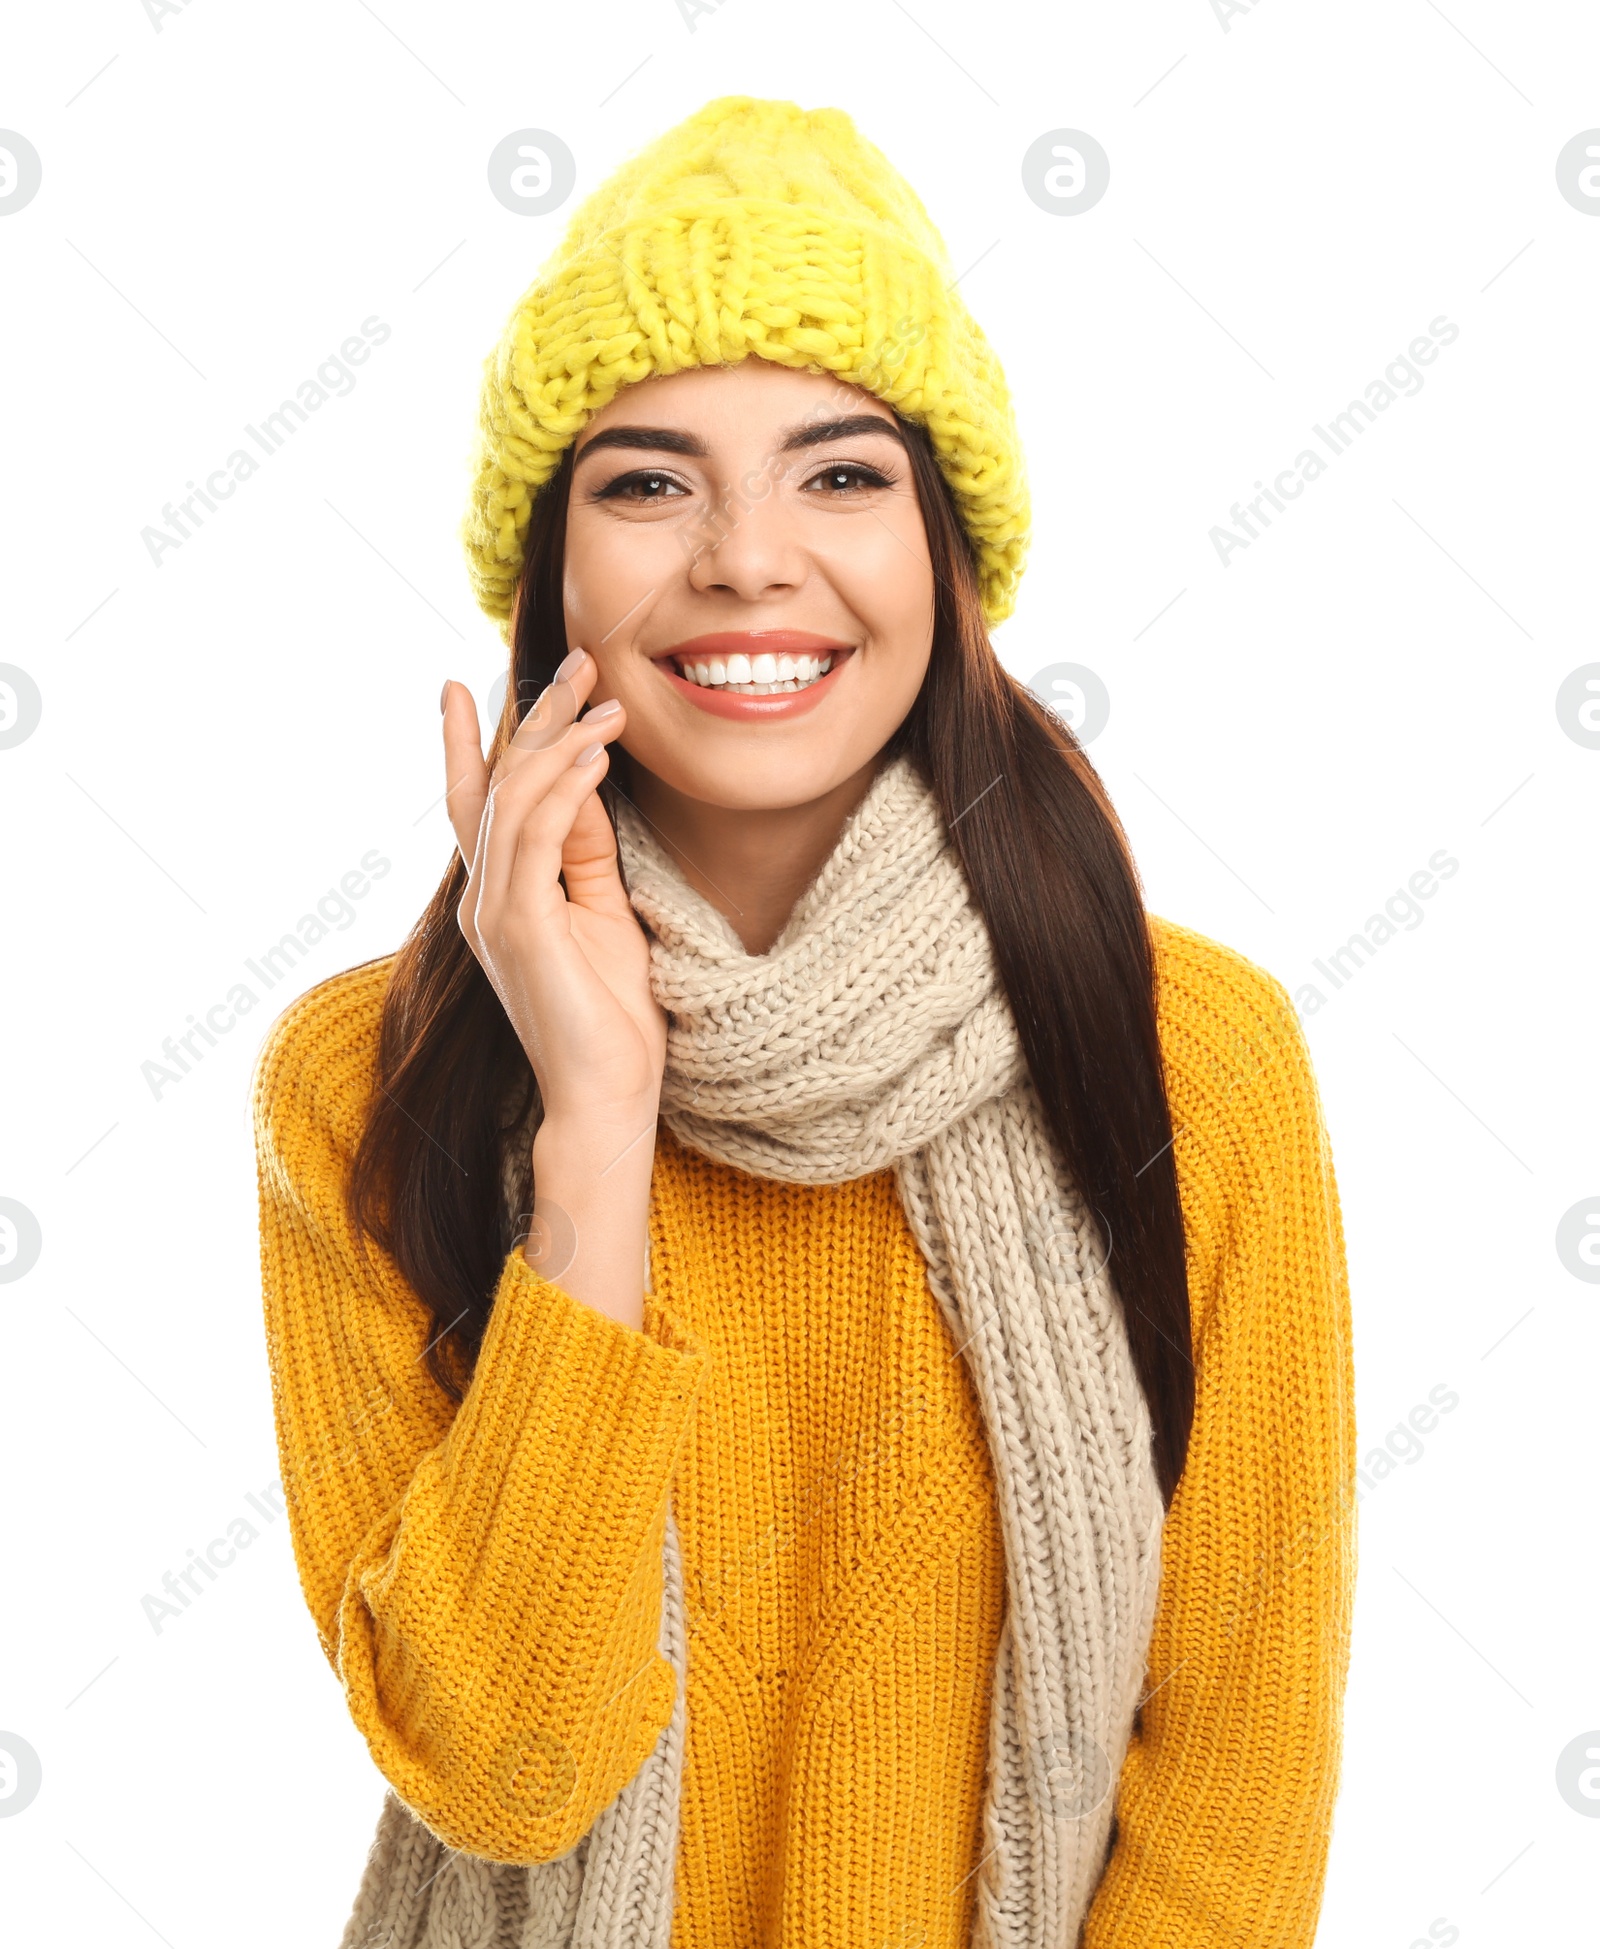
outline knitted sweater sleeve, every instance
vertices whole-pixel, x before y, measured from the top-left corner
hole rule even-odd
[[[708,1356],[661,1313],[636,1332],[578,1301],[511,1251],[502,1265],[474,1377],[458,1407],[427,1374],[428,1313],[385,1252],[356,1238],[344,1212],[344,1187],[368,1096],[387,961],[324,982],[277,1019],[259,1056],[253,1091],[264,1306],[278,1448],[300,1580],[324,1649],[377,1766],[401,1799],[450,1846],[502,1862],[549,1861],[570,1849],[643,1763],[673,1713],[675,1676],[658,1649],[667,1491]]]
[[[1143,1701],[1118,1789],[1114,1846],[1085,1927],[1085,1949],[1310,1949],[1316,1933],[1338,1776],[1355,1566],[1355,1441],[1350,1313],[1340,1204],[1315,1081],[1299,1022],[1281,984],[1227,948],[1161,921],[1157,935],[1161,1022],[1187,1236],[1197,1400],[1187,1464],[1164,1526],[1161,1580]]]

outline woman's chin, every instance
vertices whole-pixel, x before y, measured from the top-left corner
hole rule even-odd
[[[635,763],[669,793],[681,799],[730,812],[758,813],[790,811],[822,800],[871,767],[876,747],[864,740],[859,751],[823,734],[774,738],[771,732],[742,728],[734,736],[666,740],[652,750],[655,740],[623,738]],[[639,780],[641,789],[648,793],[648,783]]]

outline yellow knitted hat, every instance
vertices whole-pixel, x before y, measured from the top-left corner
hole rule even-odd
[[[561,243],[517,305],[484,368],[471,502],[462,532],[477,601],[506,635],[534,495],[587,422],[626,384],[696,366],[736,363],[749,355],[837,376],[875,394],[907,419],[925,425],[974,547],[984,609],[991,624],[1009,615],[1026,554],[1029,502],[1015,419],[1000,363],[956,291],[944,242],[911,186],[838,109],[803,110],[792,102],[729,96],[714,100],[624,164],[576,212]]]

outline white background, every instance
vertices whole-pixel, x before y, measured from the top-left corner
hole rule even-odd
[[[924,196],[1016,393],[1034,496],[1033,558],[999,650],[1021,677],[1068,659],[1100,674],[1113,708],[1092,752],[1130,829],[1153,906],[1329,999],[1308,1022],[1348,1223],[1364,1456],[1440,1384],[1460,1403],[1365,1499],[1345,1764],[1320,1942],[1327,1949],[1404,1949],[1446,1917],[1467,1946],[1590,1941],[1600,1828],[1557,1793],[1557,1755],[1600,1722],[1593,1503],[1600,1294],[1556,1256],[1561,1215],[1595,1195],[1594,823],[1600,756],[1563,732],[1555,693],[1595,647],[1595,310],[1600,223],[1557,193],[1557,152],[1600,120],[1600,21],[1589,9],[1410,0],[1216,11],[1214,0],[1071,11],[872,0],[794,8],[732,0],[688,24],[676,0],[620,0],[606,8],[342,0],[241,9],[198,0],[153,22],[142,0],[12,10],[0,32],[0,118],[43,156],[43,188],[0,226],[4,297],[6,660],[39,684],[43,722],[0,760],[11,920],[0,1190],[38,1216],[43,1255],[0,1295],[7,1369],[0,1725],[38,1750],[43,1790],[0,1830],[0,1924],[13,1942],[243,1949],[338,1940],[383,1791],[314,1639],[281,1519],[158,1635],[140,1603],[276,1478],[245,1088],[268,1019],[299,988],[397,945],[448,863],[436,697],[446,675],[487,696],[504,652],[471,599],[457,537],[481,360],[581,197],[636,147],[719,93],[746,92],[847,109]],[[158,569],[139,536],[372,314],[393,327],[348,397],[333,400]],[[374,847],[393,869],[251,1018],[157,1100],[140,1070]],[[1207,536],[1440,315],[1460,336],[1299,501],[1224,566]],[[511,214],[487,190],[488,151],[527,126],[556,130],[578,158],[575,198],[553,215]],[[1088,130],[1111,157],[1110,190],[1093,211],[1047,213],[1023,193],[1022,151],[1055,128]],[[1337,992],[1313,970],[1443,846],[1461,865],[1406,929]]]

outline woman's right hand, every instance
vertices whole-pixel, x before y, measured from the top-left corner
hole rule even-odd
[[[470,877],[458,908],[459,925],[498,995],[533,1068],[544,1112],[538,1140],[551,1164],[535,1171],[541,1205],[552,1200],[591,1243],[647,1191],[654,1132],[665,1056],[666,1020],[650,989],[648,944],[621,882],[612,827],[595,789],[609,768],[605,746],[625,728],[625,710],[614,700],[578,717],[599,676],[593,657],[576,649],[522,721],[491,776],[481,753],[476,708],[465,686],[447,681],[442,698],[450,818]],[[632,1276],[595,1304],[636,1324]],[[598,1195],[594,1186],[631,1152],[631,1162]]]

